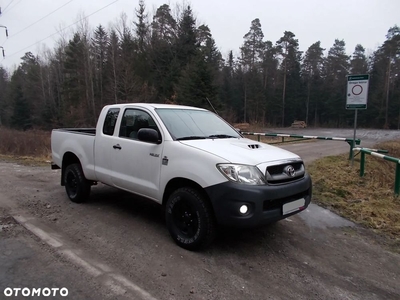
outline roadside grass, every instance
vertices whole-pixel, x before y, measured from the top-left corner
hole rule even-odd
[[[314,162],[308,166],[308,170],[312,177],[313,181],[313,202],[329,209],[357,223],[395,240],[396,244],[400,242],[400,197],[394,196],[394,192],[395,170],[396,164],[370,155],[366,155],[365,173],[364,177],[359,177],[360,163],[360,155],[356,156],[353,167],[352,168],[347,155],[344,154],[339,156],[331,156],[320,159]],[[389,150],[389,156],[400,158],[400,140],[377,144],[374,148]]]
[[[0,158],[3,160],[17,161],[22,164],[38,164],[47,162],[51,160],[51,146],[50,137],[51,133],[47,131],[35,130],[21,131],[0,127]]]

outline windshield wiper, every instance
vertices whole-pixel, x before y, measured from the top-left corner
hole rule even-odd
[[[185,136],[187,137],[182,137],[175,139],[179,141],[182,140],[187,140],[202,139],[207,139],[207,137],[205,136]]]
[[[207,137],[209,138],[238,138],[238,137],[230,135],[224,134],[214,134],[216,135],[211,135]]]

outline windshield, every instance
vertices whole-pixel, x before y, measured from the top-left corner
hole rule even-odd
[[[178,109],[160,108],[156,110],[163,122],[174,139],[181,140],[213,138],[239,138],[240,136],[237,132],[222,119],[213,113],[208,111],[184,109]]]

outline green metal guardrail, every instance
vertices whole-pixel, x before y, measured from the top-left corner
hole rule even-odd
[[[280,143],[285,143],[284,138],[287,137],[296,138],[299,140],[291,140],[290,142],[301,140],[314,139],[325,140],[340,141],[344,141],[348,143],[350,147],[349,158],[350,159],[351,159],[353,151],[353,149],[356,145],[360,145],[361,141],[358,139],[354,140],[349,138],[335,137],[312,136],[303,135],[291,134],[267,133],[261,133],[245,132],[241,132],[241,134],[246,135],[257,135],[258,137],[258,141],[260,141],[260,137],[263,136],[278,137],[282,137],[282,142],[277,142]]]
[[[390,161],[396,163],[395,179],[394,192],[394,193],[397,197],[400,193],[400,159],[389,156],[382,154],[383,153],[388,153],[388,151],[386,150],[375,149],[363,148],[353,148],[353,151],[360,151],[361,155],[360,164],[360,177],[363,177],[365,173],[365,154],[367,154],[384,159],[385,160]]]

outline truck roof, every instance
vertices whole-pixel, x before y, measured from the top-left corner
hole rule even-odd
[[[122,103],[120,104],[116,104],[108,105],[109,108],[116,107],[121,108],[119,107],[132,106],[130,105],[139,107],[156,109],[159,108],[178,109],[183,109],[200,110],[204,110],[206,109],[195,107],[182,105],[172,104],[149,103]]]

